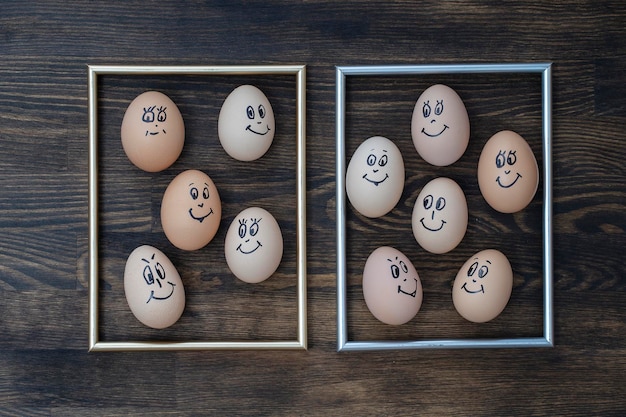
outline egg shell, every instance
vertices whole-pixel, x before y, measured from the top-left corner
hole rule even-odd
[[[425,185],[416,199],[412,214],[412,229],[415,239],[422,248],[432,253],[440,254],[448,252],[455,248],[462,240],[466,233],[468,221],[468,208],[465,195],[459,185],[451,178],[439,177],[432,180]]]
[[[240,280],[250,283],[258,283],[267,279],[276,271],[282,259],[283,251],[283,239],[280,227],[273,215],[263,208],[257,207],[250,207],[240,212],[233,220],[226,234],[224,249],[227,263],[232,273]]]
[[[502,252],[494,249],[488,249],[476,253],[465,262],[457,274],[453,286],[452,293],[453,303],[458,313],[469,321],[479,323],[487,322],[497,317],[507,305],[511,295],[513,283],[513,274],[510,262]]]
[[[166,95],[157,91],[147,91],[136,97],[130,104],[125,112],[121,126],[121,140],[124,151],[131,162],[140,169],[149,172],[156,172],[164,170],[173,164],[181,154],[183,148],[185,136],[185,128],[182,116],[176,104]]]
[[[495,134],[485,144],[479,158],[477,174],[479,188],[486,202],[494,209],[503,213],[513,213],[521,210],[528,206],[535,196],[538,187],[539,179],[538,163],[531,148],[524,138],[513,131],[505,130]]]
[[[133,250],[127,260],[124,272],[124,287],[126,299],[132,313],[140,322],[149,327],[159,329],[165,328],[174,324],[181,316],[185,307],[185,291],[182,281],[178,272],[167,256],[157,248],[147,245],[142,245]]]
[[[161,221],[164,233],[170,242],[175,246],[184,250],[196,250],[205,246],[213,239],[219,228],[222,210],[220,197],[217,188],[211,178],[203,172],[198,170],[187,170],[179,174],[171,181],[163,195],[161,207]]]
[[[272,144],[275,133],[275,118],[273,109],[266,95],[257,87],[250,85],[243,85],[234,89],[226,98],[221,108],[218,119],[218,134],[220,142],[226,153],[235,159],[242,161],[250,161],[258,159],[266,153]]]
[[[421,281],[415,268],[411,262],[403,253],[396,249],[388,246],[376,248],[368,257],[363,272],[362,288],[365,301],[370,312],[381,322],[391,325],[399,325],[410,321],[417,313],[421,307],[423,296]]]
[[[385,215],[394,208],[400,199],[404,188],[405,172],[403,159],[400,150],[390,139],[380,136],[375,136],[367,139],[359,145],[352,156],[347,168],[346,177],[346,191],[348,198],[354,209],[366,217],[375,218]]]
[[[470,124],[467,110],[459,95],[450,87],[440,84],[436,84],[426,89],[420,96],[416,102],[412,116],[411,127],[411,132],[414,145],[419,155],[427,162],[436,166],[447,166],[461,158],[468,146],[470,134]]]

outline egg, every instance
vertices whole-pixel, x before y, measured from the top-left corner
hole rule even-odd
[[[157,248],[147,245],[142,245],[133,250],[127,260],[124,272],[124,287],[126,299],[132,313],[140,322],[149,327],[159,329],[165,328],[174,324],[181,316],[185,307],[185,291],[182,281],[178,272],[167,256]]]
[[[170,183],[164,193],[161,206],[161,221],[164,233],[170,242],[179,249],[188,250],[197,250],[208,244],[214,237],[219,227],[221,219],[221,200],[217,189],[211,178],[203,172],[198,170],[187,170],[177,175]]]
[[[249,207],[240,212],[233,220],[227,231],[224,248],[226,261],[231,272],[242,281],[250,283],[259,283],[270,277],[277,269],[281,261],[283,253],[283,237],[278,223],[272,214],[260,207]]]
[[[272,144],[275,133],[275,121],[273,109],[268,99],[260,89],[251,85],[243,85],[234,89],[225,100],[221,108],[218,119],[218,134],[220,142],[226,153],[235,159],[242,161],[250,161],[258,159],[266,153]]]
[[[468,259],[460,269],[455,278],[452,291],[453,304],[459,314],[469,321],[479,323],[490,321],[495,318],[504,310],[511,296],[513,281],[513,272],[509,261],[503,253],[494,249],[489,249],[478,252]]]
[[[363,271],[362,286],[364,299],[369,310],[375,318],[386,324],[395,325],[403,324],[411,320],[417,313],[421,307],[423,296],[421,281],[415,268],[409,259],[402,252],[392,247],[384,246],[376,249],[369,255]]]
[[[390,139],[380,136],[375,136],[367,139],[361,143],[352,156],[348,165],[346,175],[346,191],[348,199],[356,211],[367,217],[374,218],[383,216],[394,208],[400,199],[404,188],[405,172],[403,159],[399,149]]]
[[[487,203],[494,209],[503,213],[513,213],[524,209],[533,199],[537,191],[539,180],[539,173],[537,161],[530,146],[522,136],[513,131],[505,130],[494,134],[485,144],[479,158],[477,174],[480,191]]]
[[[448,252],[455,248],[462,240],[466,233],[468,221],[468,208],[465,195],[459,185],[451,178],[439,177],[432,180],[425,185],[416,199],[412,214],[412,229],[415,239],[422,248],[432,253],[440,254]]]
[[[157,91],[147,91],[136,97],[130,104],[125,112],[121,126],[121,140],[123,148],[129,160],[137,167],[148,172],[156,172],[164,170],[173,164],[181,154],[183,148],[185,136],[185,128],[182,116],[176,104],[166,95]]]
[[[462,100],[454,90],[446,85],[436,84],[428,88],[421,94],[416,103],[412,114],[411,131],[413,143],[419,155],[427,162],[436,166],[447,166],[461,158],[468,146],[470,134],[470,126],[468,113]]]

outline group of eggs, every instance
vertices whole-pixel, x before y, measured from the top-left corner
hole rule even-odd
[[[494,134],[485,144],[478,160],[477,177],[481,194],[492,208],[503,213],[514,213],[522,210],[531,202],[538,188],[539,174],[537,161],[528,143],[516,132],[505,130]],[[411,133],[414,146],[422,159],[434,166],[449,166],[461,158],[468,146],[470,134],[469,116],[462,100],[452,88],[441,84],[436,84],[426,89],[419,97],[414,108],[411,123]],[[373,136],[361,143],[350,159],[346,173],[346,193],[354,209],[365,217],[374,218],[383,216],[392,210],[400,200],[404,188],[405,172],[402,155],[398,147],[390,140],[381,136]],[[362,287],[365,302],[372,315],[384,323],[394,325],[404,324],[413,318],[421,307],[423,295],[421,281],[413,264],[401,251],[388,246],[376,248],[369,256],[364,266]],[[512,291],[513,275],[510,263],[503,253],[495,249],[486,249],[475,254],[466,261],[457,273],[452,290],[453,303],[458,313],[467,320],[479,323],[490,321],[499,315],[507,305]],[[429,253],[442,254],[452,250],[464,239],[468,222],[468,208],[464,192],[454,180],[439,176],[427,183],[416,198],[412,214],[412,232],[418,244]]]
[[[127,108],[121,124],[121,142],[128,159],[137,167],[148,172],[159,172],[171,166],[181,154],[185,139],[185,128],[181,112],[173,101],[162,92],[148,91],[136,97]],[[191,168],[180,173],[170,182],[163,195],[160,214],[163,231],[169,241],[180,250],[193,251],[203,248],[213,240],[221,223],[222,204],[217,187],[208,174]],[[146,326],[158,329],[169,327],[181,318],[185,305],[185,291],[181,277],[174,265],[162,251],[150,245],[142,245],[133,250],[127,260],[124,273],[124,288],[127,302],[134,316]],[[257,283],[266,280],[277,270],[283,256],[283,239],[280,227],[273,215],[261,207],[248,207],[240,212],[229,225],[224,244],[224,254],[228,267],[237,278],[247,283]],[[251,85],[241,85],[233,90],[223,102],[218,119],[218,137],[223,148],[232,158],[242,161],[253,161],[263,156],[271,146],[275,130],[274,113],[269,101],[261,90]]]

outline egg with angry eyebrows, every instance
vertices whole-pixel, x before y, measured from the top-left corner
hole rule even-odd
[[[423,296],[421,282],[417,272],[410,260],[400,251],[392,247],[384,246],[376,249],[369,256],[364,267],[362,287],[365,303],[372,314],[380,321],[386,324],[395,325],[403,324],[411,320],[417,313],[421,306]]]
[[[469,117],[463,102],[457,93],[451,88],[441,84],[437,84],[426,89],[419,97],[414,108],[411,125],[411,132],[414,145],[420,156],[427,162],[436,166],[447,166],[457,161],[464,153],[469,143],[470,129]]]
[[[129,306],[134,316],[146,326],[159,329],[169,327],[179,319],[183,312],[185,305],[185,292],[181,278],[175,267],[165,254],[158,249],[148,245],[142,245],[133,250],[127,260],[124,273],[124,285],[125,295]]]
[[[224,245],[225,257],[229,268],[236,277],[245,282],[252,283],[259,283],[270,277],[277,269],[281,261],[283,253],[283,240],[280,228],[275,218],[265,209],[258,207],[250,207],[239,213],[232,222],[227,232]]]
[[[358,147],[352,156],[347,168],[346,179],[346,190],[347,196],[354,209],[366,217],[375,218],[385,215],[394,208],[400,199],[404,188],[405,174],[404,164],[400,149],[390,140],[381,136],[375,136],[367,139]]]
[[[268,99],[260,89],[251,85],[243,85],[234,89],[225,100],[221,108],[218,118],[218,136],[221,144],[228,155],[235,159],[242,161],[250,161],[258,159],[266,153],[272,144],[275,132],[275,121],[273,109]]]
[[[187,170],[176,176],[169,184],[163,196],[161,207],[161,221],[164,233],[170,242],[179,249],[188,250],[197,250],[208,244],[216,234],[221,220],[221,200],[217,189],[211,178],[203,172],[198,170]]]
[[[456,247],[462,240],[467,230],[468,218],[468,208],[465,196],[459,185],[450,178],[440,177],[432,180],[424,186],[417,198],[412,212],[412,229],[415,239],[422,248],[430,252],[439,254],[448,252]]]

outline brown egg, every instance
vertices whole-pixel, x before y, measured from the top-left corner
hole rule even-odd
[[[161,208],[161,221],[164,233],[173,245],[184,250],[197,250],[208,244],[216,234],[221,220],[221,201],[217,188],[209,176],[200,170],[187,170],[175,177],[168,186],[163,196]]]
[[[511,266],[507,258],[502,252],[492,249],[488,249],[479,252],[466,261],[459,271],[455,279],[452,292],[453,303],[458,313],[469,321],[480,323],[490,321],[499,315],[507,305],[512,291],[513,279],[513,274]]]
[[[380,321],[386,324],[395,325],[403,324],[411,320],[417,313],[421,306],[423,296],[421,282],[417,272],[409,259],[400,251],[392,247],[384,246],[378,248],[371,253],[366,262],[363,272],[363,293],[366,304],[371,313]]]
[[[135,249],[129,256],[126,263],[124,274],[124,288],[127,301],[130,308],[135,317],[146,326],[159,329],[169,327],[179,319],[183,312],[185,305],[185,291],[180,275],[172,263],[163,252],[149,245],[144,245]]]
[[[172,165],[180,155],[184,146],[185,130],[182,115],[174,102],[164,94],[156,91],[147,91],[138,96],[131,102],[126,111],[121,126],[121,139],[123,148],[130,161],[139,168],[145,171],[152,172],[162,171]]]
[[[512,131],[505,130],[497,133],[490,138],[485,145],[479,158],[477,175],[480,191],[489,205],[496,210],[503,213],[513,213],[524,209],[533,199],[538,188],[539,176],[538,164],[532,150],[524,138]]]
[[[463,155],[469,143],[470,131],[470,126],[468,114],[463,102],[457,93],[451,88],[441,84],[437,84],[430,87],[421,94],[415,105],[412,117],[411,132],[414,145],[420,156],[427,162],[436,166],[446,166],[455,162]]]

